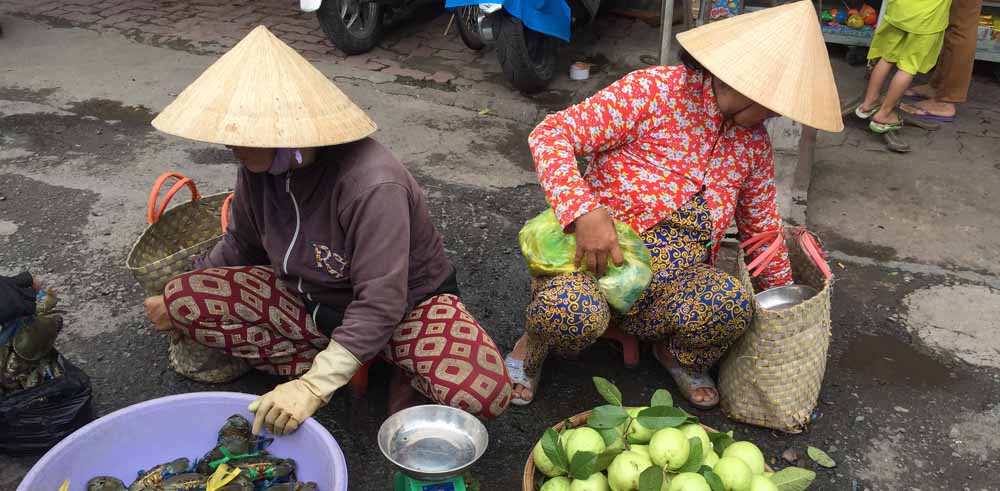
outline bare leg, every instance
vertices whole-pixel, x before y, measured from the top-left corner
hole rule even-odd
[[[935,95],[935,91],[933,87],[929,84],[920,84],[922,85],[917,85],[910,88],[905,91],[905,96],[910,97],[917,96],[927,98],[933,98]]]
[[[913,75],[898,69],[891,81],[882,105],[880,109],[872,118],[875,122],[886,124],[899,122],[899,117],[894,111],[905,91],[909,86],[913,79]]]
[[[879,100],[881,93],[881,89],[890,72],[894,65],[884,59],[880,59],[871,73],[865,95],[865,98],[861,106],[861,111],[870,111]]]

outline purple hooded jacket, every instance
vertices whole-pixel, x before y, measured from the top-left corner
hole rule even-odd
[[[255,174],[241,167],[231,209],[232,216],[225,236],[208,254],[197,262],[196,267],[270,265],[289,289],[301,296],[319,327],[363,362],[373,359],[387,343],[397,325],[417,303],[441,291],[442,285],[454,282],[454,269],[443,250],[443,239],[432,223],[423,191],[402,164],[386,148],[372,139],[319,149],[314,164],[278,175],[266,173]],[[325,310],[335,315],[320,315]]]

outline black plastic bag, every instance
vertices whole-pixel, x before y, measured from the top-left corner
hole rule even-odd
[[[62,369],[63,375],[32,388],[0,395],[0,454],[17,455],[27,455],[44,453],[64,438],[93,419],[93,412],[91,404],[92,390],[89,376],[60,355],[57,362]]]

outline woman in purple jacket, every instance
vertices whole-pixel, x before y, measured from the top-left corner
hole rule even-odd
[[[369,137],[376,125],[322,74],[263,27],[258,27],[196,80],[152,122],[157,129],[173,135],[228,146],[241,163],[229,227],[216,248],[196,263],[195,270],[168,281],[163,295],[146,299],[147,313],[159,330],[179,330],[201,344],[247,360],[254,368],[294,378],[259,398],[250,408],[255,412],[254,433],[265,427],[277,435],[293,431],[325,403],[365,362],[381,356],[410,378],[410,386],[426,398],[490,419],[505,411],[512,389],[496,345],[459,300],[455,270],[444,252],[442,238],[431,221],[423,191],[400,162],[385,148]]]

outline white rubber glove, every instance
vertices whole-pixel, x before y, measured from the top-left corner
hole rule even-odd
[[[310,369],[298,379],[279,385],[249,405],[248,410],[254,413],[253,435],[259,435],[263,427],[275,435],[284,435],[294,432],[307,419],[330,400],[335,391],[347,384],[356,371],[360,368],[361,363],[351,352],[335,341],[331,340],[330,345],[316,356]]]

